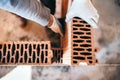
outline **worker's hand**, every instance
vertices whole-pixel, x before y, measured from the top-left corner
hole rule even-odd
[[[64,33],[63,33],[63,28],[59,21],[53,15],[50,15],[50,20],[51,22],[49,22],[48,28],[50,28],[53,32],[58,33],[63,37]],[[52,23],[51,23],[52,22]]]
[[[95,9],[90,0],[74,0],[71,7],[68,12],[66,16],[66,22],[70,21],[73,17],[77,17],[81,18],[90,24],[93,28],[97,28],[98,27],[97,24],[99,17],[99,16],[96,9]]]

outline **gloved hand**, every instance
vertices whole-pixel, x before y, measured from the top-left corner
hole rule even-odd
[[[98,15],[97,11],[92,4],[90,0],[74,0],[71,7],[68,12],[66,16],[66,22],[70,21],[73,17],[77,17],[81,18],[87,22],[94,28],[98,28],[97,24],[99,17],[99,13]]]
[[[53,32],[58,33],[63,37],[64,33],[63,32],[63,28],[59,21],[52,15],[49,15],[52,17],[53,21],[51,26],[48,26],[48,28],[50,28]]]

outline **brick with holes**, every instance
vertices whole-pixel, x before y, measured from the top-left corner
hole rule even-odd
[[[50,43],[49,41],[35,42],[37,41],[29,42],[21,42],[17,41],[19,42],[0,42],[0,65],[8,65],[6,64],[13,65],[50,65],[52,61],[51,61],[53,56],[52,54],[51,45],[50,47]]]
[[[64,64],[75,65],[94,65],[98,62],[97,61],[95,57],[96,49],[94,46],[93,28],[85,21],[80,18],[76,17],[74,17],[68,24],[66,28],[66,32],[63,43],[63,52],[64,50],[63,58],[63,62]]]

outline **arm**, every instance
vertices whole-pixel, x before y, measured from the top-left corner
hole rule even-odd
[[[29,19],[38,23],[42,25],[43,26],[44,26],[48,25],[50,18],[50,10],[44,6],[41,2],[40,0],[39,2],[36,0],[1,0],[0,3],[0,8],[16,14],[27,19]]]
[[[63,35],[63,31],[61,26],[57,20],[54,16],[50,15],[50,10],[41,3],[43,2],[36,0],[1,0],[0,3],[0,8],[16,14],[27,19],[29,19],[38,23],[42,25],[43,26],[48,26],[48,28],[49,28],[56,33],[59,33],[62,37]]]

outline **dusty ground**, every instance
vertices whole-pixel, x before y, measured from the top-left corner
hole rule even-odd
[[[120,66],[119,68],[120,60],[119,58],[120,54],[120,13],[120,6],[115,4],[115,1],[117,0],[93,0],[93,2],[96,7],[97,8],[100,15],[99,25],[102,36],[99,40],[98,42],[100,43],[101,47],[101,49],[98,55],[97,56],[101,65],[92,66],[88,67],[68,67],[70,66],[64,67],[34,67],[33,70],[33,80],[74,80],[120,80],[119,73],[120,75]],[[21,26],[22,24],[19,18],[12,14],[2,10],[0,10],[0,40],[50,40],[53,42],[57,43],[60,41],[55,38],[59,38],[58,35],[51,37],[50,35],[55,34],[50,31],[49,31],[37,24],[31,21],[28,21],[28,25],[25,27]],[[46,32],[51,32],[47,34],[46,33]],[[110,64],[114,64],[115,65],[110,65]],[[41,35],[41,33],[43,34],[45,35]],[[11,70],[10,68],[8,71]],[[99,31],[98,35],[100,33]],[[0,68],[3,69],[3,67]],[[107,64],[109,65],[104,65]]]
[[[120,6],[116,5],[115,2],[117,0],[94,0],[94,3],[99,12],[100,16],[99,25],[102,32],[102,38],[103,36],[102,40],[104,43],[103,44],[107,45],[113,41],[114,40],[119,38],[120,36],[120,13],[119,15],[120,11]]]

